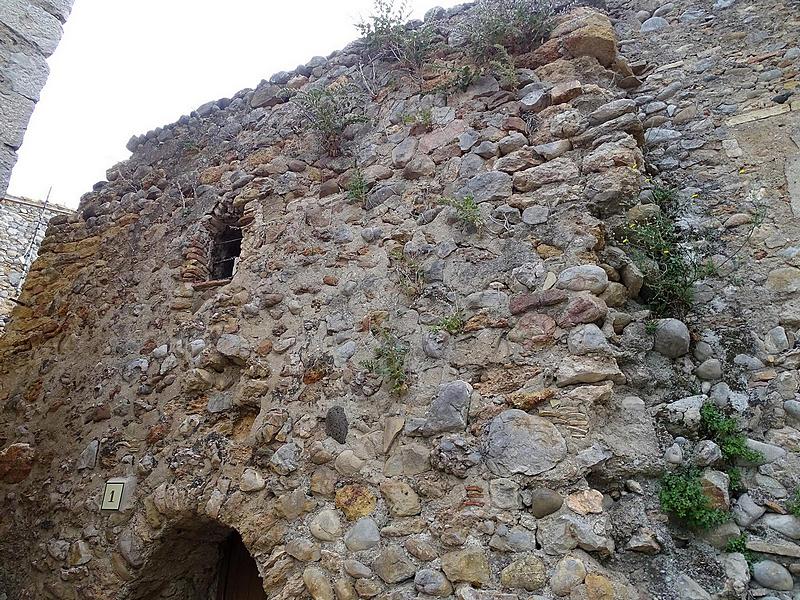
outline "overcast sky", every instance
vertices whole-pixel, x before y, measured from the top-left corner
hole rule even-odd
[[[237,90],[255,87],[259,81],[278,71],[289,70],[317,55],[326,55],[358,37],[352,24],[371,12],[371,0],[76,0],[59,47],[49,61],[51,73],[29,125],[11,181],[9,193],[43,200],[52,185],[51,201],[75,208],[81,195],[105,177],[106,169],[129,156],[124,146],[131,136],[174,121],[209,100],[232,96]],[[464,0],[409,0],[416,19],[432,6],[453,6]]]

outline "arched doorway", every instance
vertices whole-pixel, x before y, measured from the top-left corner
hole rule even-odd
[[[245,546],[238,532],[234,530],[223,544],[221,555],[217,587],[217,600],[266,600],[267,596],[263,590],[262,580],[260,576],[255,561]]]
[[[129,588],[126,600],[267,600],[255,560],[247,549],[239,533],[234,529],[207,518],[185,518],[164,529]]]

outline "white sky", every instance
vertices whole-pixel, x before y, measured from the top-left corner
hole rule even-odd
[[[49,61],[51,73],[31,120],[10,184],[9,193],[43,200],[52,184],[51,201],[76,208],[81,195],[103,178],[108,167],[130,156],[124,147],[130,137],[174,121],[207,101],[230,96],[242,88],[254,88],[259,81],[280,70],[291,70],[316,55],[327,55],[358,37],[353,24],[371,12],[372,0],[76,0],[60,45]],[[456,6],[463,0],[408,0],[416,19],[432,6]]]

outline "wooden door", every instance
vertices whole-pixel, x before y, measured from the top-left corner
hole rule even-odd
[[[217,600],[267,600],[267,594],[263,591],[262,582],[255,561],[245,546],[238,532],[234,532],[226,542],[223,548],[223,554],[220,569],[220,579]]]

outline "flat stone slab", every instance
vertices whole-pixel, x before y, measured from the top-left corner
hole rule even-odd
[[[771,107],[748,112],[733,117],[725,122],[727,126],[734,126],[779,115],[790,112],[791,108],[788,104],[782,104]]]

